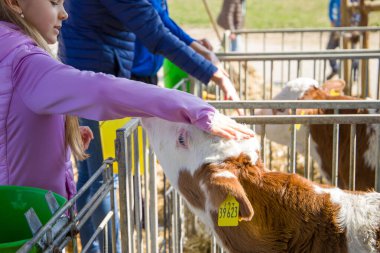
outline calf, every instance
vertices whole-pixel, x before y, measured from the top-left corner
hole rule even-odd
[[[356,174],[356,189],[361,190],[366,190],[374,187],[375,177],[375,169],[378,158],[376,154],[376,142],[378,134],[377,128],[373,125],[358,124],[356,130],[357,137]],[[288,83],[273,100],[354,100],[358,98],[343,95],[343,89],[345,84],[343,80],[330,81],[319,87],[318,82],[312,79],[306,78],[298,78]],[[310,125],[311,144],[310,149],[312,158],[318,163],[322,173],[327,179],[331,179],[332,171],[333,125],[316,125]],[[339,134],[339,154],[338,161],[339,165],[338,180],[338,186],[347,189],[349,185],[350,125],[340,125]],[[291,134],[289,125],[279,125],[267,125],[265,130],[268,139],[284,145],[291,146]],[[305,152],[305,127],[302,126],[297,132],[296,150],[302,154]],[[334,114],[333,109],[298,109],[296,114],[313,115]],[[278,110],[264,109],[257,112],[260,115],[286,115],[290,114],[290,110]],[[341,114],[369,114],[368,110],[364,109],[343,109],[338,111]],[[263,131],[261,126],[257,126],[256,132],[262,135]]]
[[[313,183],[298,175],[269,171],[265,169],[259,157],[259,141],[255,138],[239,141],[222,139],[208,134],[190,125],[169,122],[156,118],[142,119],[143,126],[147,132],[151,144],[163,168],[173,187],[179,191],[191,209],[214,233],[221,245],[230,252],[273,253],[298,252],[319,253],[343,253],[379,252],[380,210],[380,194],[373,192],[350,192]],[[239,216],[241,220],[236,227],[218,227],[218,209],[228,196],[233,196],[240,205]]]

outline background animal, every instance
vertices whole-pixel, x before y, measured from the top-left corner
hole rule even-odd
[[[316,184],[298,175],[271,171],[266,170],[259,157],[260,146],[256,138],[239,141],[222,139],[205,133],[190,125],[169,122],[155,118],[142,119],[143,126],[147,132],[151,144],[166,175],[175,189],[179,191],[191,209],[214,233],[219,241],[228,252],[275,253],[287,252],[336,253],[350,253],[379,252],[380,210],[380,194],[373,192],[351,192]],[[228,196],[233,196],[240,204],[239,216],[242,221],[235,227],[218,227],[218,209]]]
[[[343,90],[346,83],[342,80],[337,80],[326,82],[321,88],[316,80],[308,78],[298,78],[287,83],[284,87],[273,99],[276,100],[355,100],[359,98],[343,95]],[[356,189],[361,190],[366,190],[374,187],[375,177],[375,169],[378,158],[376,154],[376,141],[379,133],[374,125],[358,124],[356,128],[357,139],[356,174]],[[330,180],[332,175],[333,137],[333,125],[310,125],[311,143],[311,156],[318,164],[323,175]],[[338,186],[347,189],[349,184],[350,138],[350,125],[340,125],[339,134],[339,154],[338,161],[339,165],[338,180]],[[289,125],[277,124],[279,125],[266,125],[265,131],[268,139],[281,144],[291,146],[291,134]],[[299,153],[304,154],[305,150],[305,126],[302,125],[297,132],[296,149]],[[334,114],[333,109],[298,109],[296,114],[315,115]],[[263,109],[256,112],[259,115],[290,115],[290,109],[279,110]],[[365,114],[372,113],[365,109],[340,109],[339,114]],[[259,124],[255,129],[258,134],[263,134],[263,128]]]

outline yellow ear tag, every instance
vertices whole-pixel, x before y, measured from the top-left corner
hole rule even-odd
[[[218,210],[218,226],[238,226],[239,218],[238,216],[239,212],[239,204],[236,199],[233,196],[229,195],[228,196],[225,201],[221,204]]]
[[[295,127],[297,131],[300,130],[301,126],[301,124],[295,124]],[[305,111],[302,110],[300,114],[301,115],[305,115]]]
[[[340,94],[340,92],[334,89],[331,89],[329,93],[330,96],[339,96]]]

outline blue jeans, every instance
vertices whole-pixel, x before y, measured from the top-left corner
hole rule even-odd
[[[77,189],[79,190],[99,168],[103,161],[102,149],[101,145],[99,125],[98,121],[84,119],[80,119],[80,125],[85,126],[89,126],[93,132],[94,138],[91,142],[87,152],[90,156],[88,159],[78,162],[78,174]],[[80,235],[82,246],[86,244],[94,233],[96,229],[105,216],[111,209],[110,198],[110,194],[109,193],[106,198],[102,201],[89,220],[84,225],[80,231]],[[102,176],[99,176],[97,179],[84,194],[81,198],[78,199],[77,204],[78,211],[80,211],[98,189],[99,189],[103,182]],[[103,233],[100,233],[99,237],[92,244],[88,252],[102,252],[103,246]],[[117,252],[121,252],[119,236],[119,219],[116,205],[115,215],[116,221],[116,242]],[[112,226],[110,221],[108,225],[108,246],[109,244],[108,252],[112,252]]]
[[[329,38],[327,46],[327,49],[336,49],[338,46],[339,48],[340,40],[340,33],[338,32],[331,32]],[[337,73],[338,73],[339,69],[339,64],[338,64],[336,59],[330,59],[329,61],[332,72]]]
[[[240,38],[238,36],[240,35],[237,35],[235,39],[231,39],[230,42],[230,51],[233,52],[238,51],[240,50],[239,46]]]
[[[327,49],[335,49],[339,47],[340,45],[340,33],[338,32],[331,32],[329,38],[327,46]],[[359,60],[357,59],[353,59],[351,68],[352,66],[353,78],[355,80],[357,80],[357,77],[359,65]],[[336,59],[330,59],[329,61],[332,72],[336,74],[339,72],[340,66]],[[353,43],[352,47],[355,48],[355,45],[358,43]]]

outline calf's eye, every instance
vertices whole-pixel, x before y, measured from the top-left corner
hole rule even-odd
[[[186,146],[185,139],[183,135],[181,133],[178,138],[178,143],[182,145],[182,146]]]
[[[188,138],[188,134],[186,130],[185,129],[181,129],[177,132],[177,136],[178,136],[176,141],[177,143],[177,147],[184,148],[188,148],[189,143],[187,142],[189,142]]]

